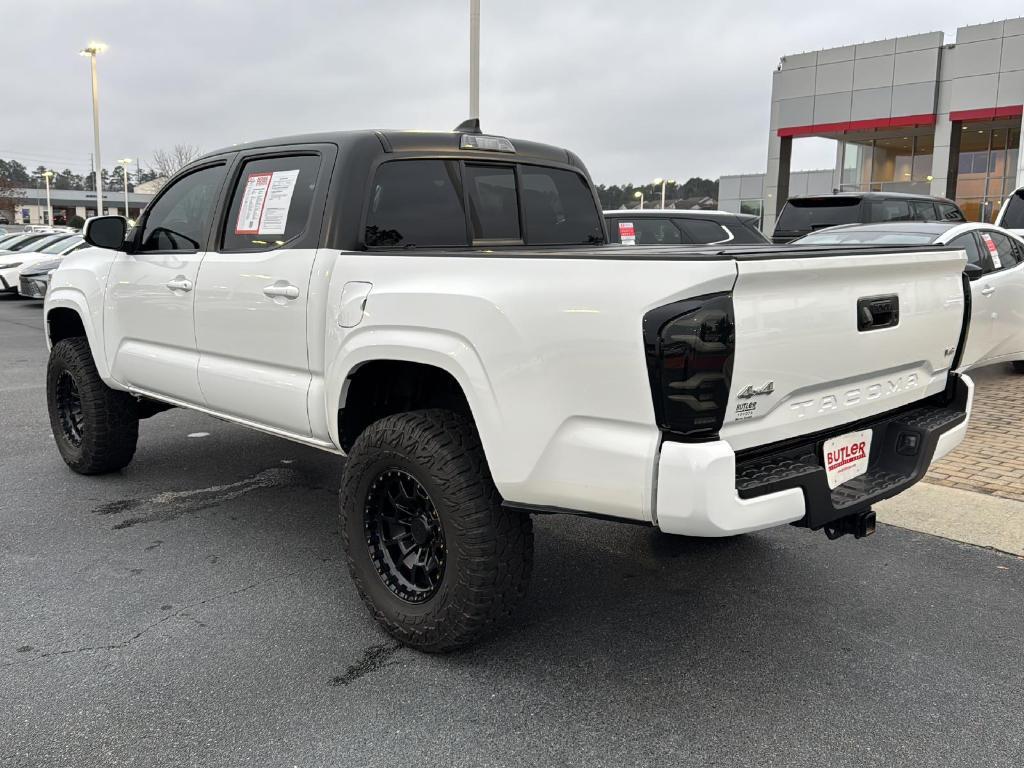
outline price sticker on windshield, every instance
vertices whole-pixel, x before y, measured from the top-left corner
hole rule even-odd
[[[618,224],[619,237],[622,245],[636,245],[635,230],[633,222],[628,222],[620,221]]]
[[[982,232],[981,236],[987,247],[994,269],[998,270],[1002,268],[1001,262],[996,244],[989,234]]]

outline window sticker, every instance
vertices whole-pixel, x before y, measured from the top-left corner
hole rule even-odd
[[[287,219],[293,194],[300,171],[295,169],[286,171],[278,171],[274,172],[264,204],[264,208],[260,222],[258,234],[265,235],[284,234],[286,230]]]
[[[259,224],[263,211],[267,193],[273,177],[273,173],[255,173],[248,176],[243,194],[235,230],[235,235],[259,234],[260,229]]]
[[[989,234],[985,233],[981,233],[981,237],[987,246],[994,269],[998,270],[1002,268],[1001,261],[998,254],[997,246]]]
[[[243,194],[235,230],[235,235],[269,235],[285,233],[289,209],[299,173],[298,169],[293,170],[255,173],[248,176]]]
[[[618,224],[618,228],[621,244],[626,245],[635,245],[636,243],[634,223],[630,222],[620,221]]]

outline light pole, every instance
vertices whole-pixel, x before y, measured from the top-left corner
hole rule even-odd
[[[643,210],[644,206],[644,195],[641,190],[637,190],[634,194],[634,197],[639,199],[640,203],[640,210]]]
[[[95,184],[97,196],[97,215],[103,215],[103,201],[101,171],[102,165],[100,155],[98,90],[98,84],[96,64],[96,55],[108,48],[104,43],[90,42],[88,46],[80,51],[80,55],[90,56],[94,142],[94,164]]]
[[[124,184],[124,197],[125,207],[124,212],[125,218],[130,218],[129,212],[128,183],[128,175],[127,166],[133,162],[133,159],[129,158],[125,158],[118,161],[122,167]]]
[[[479,118],[479,52],[480,30],[480,0],[470,0],[470,95],[469,102],[470,118]]]
[[[44,179],[46,188],[47,208],[47,224],[53,227],[53,214],[50,191],[50,178],[55,175],[53,171],[47,170],[41,174]]]
[[[658,178],[653,180],[654,185],[661,184],[661,209],[665,209],[666,197],[666,186],[668,182],[673,184],[677,183],[673,180],[669,180]]]

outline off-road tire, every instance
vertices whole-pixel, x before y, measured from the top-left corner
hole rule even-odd
[[[1014,371],[1018,373],[1024,373],[1024,361],[1013,361],[1012,364]]]
[[[74,337],[58,341],[51,350],[47,371],[47,403],[52,432],[58,449],[66,464],[77,473],[87,475],[108,473],[121,469],[131,462],[136,449],[138,434],[138,420],[134,399],[126,393],[107,387],[99,377],[87,340],[83,337]],[[80,405],[80,434],[76,440],[63,423],[58,405],[58,383],[68,375],[77,389]]]
[[[341,528],[350,574],[361,597],[375,619],[401,643],[426,652],[446,652],[471,644],[494,630],[515,611],[527,589],[533,558],[532,522],[529,515],[505,509],[492,480],[475,426],[469,418],[446,410],[422,410],[388,416],[370,425],[359,437],[350,452],[340,490]],[[410,474],[427,492],[440,520],[446,550],[444,571],[436,591],[422,603],[409,603],[390,590],[371,559],[366,522],[367,499],[372,485],[388,469]]]

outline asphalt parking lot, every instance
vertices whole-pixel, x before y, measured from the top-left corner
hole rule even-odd
[[[335,496],[342,460],[191,413],[172,410],[143,423],[136,461],[121,474],[98,478],[77,477],[65,468],[52,444],[44,403],[45,352],[39,304],[0,296],[0,478],[0,766],[394,766],[398,765],[1021,766],[1024,757],[1024,560],[887,525],[869,540],[828,542],[824,535],[789,528],[727,540],[687,540],[638,527],[562,517],[537,518],[537,562],[530,594],[516,624],[487,644],[449,657],[428,656],[397,646],[375,627],[350,584],[340,551]]]

